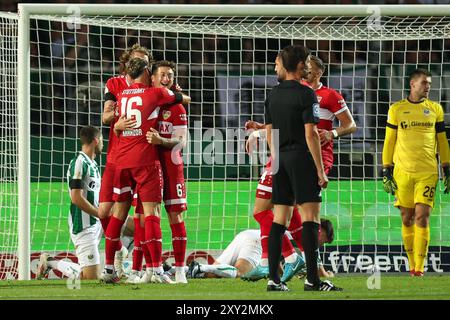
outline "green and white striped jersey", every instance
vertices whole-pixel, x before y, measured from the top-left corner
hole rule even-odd
[[[89,158],[85,153],[80,151],[77,156],[70,161],[69,167],[67,173],[67,180],[70,196],[70,182],[75,179],[81,180],[81,187],[83,196],[95,207],[99,207],[99,198],[101,178],[97,163]],[[71,202],[70,210],[69,223],[70,229],[73,234],[77,234],[87,228],[99,223],[99,219],[81,210]]]

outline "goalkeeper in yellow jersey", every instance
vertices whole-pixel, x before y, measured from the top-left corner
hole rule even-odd
[[[389,109],[382,157],[383,165],[383,183],[385,191],[395,195],[395,206],[400,209],[402,221],[402,236],[404,247],[408,257],[410,273],[413,276],[423,276],[424,270],[424,263],[427,255],[430,238],[429,218],[434,204],[434,198],[439,177],[438,164],[436,152],[439,154],[444,176],[445,195],[449,192],[450,173],[449,166],[449,147],[445,131],[444,113],[441,105],[428,99],[431,83],[431,73],[424,69],[416,69],[409,76],[410,92],[408,97],[393,104]]]

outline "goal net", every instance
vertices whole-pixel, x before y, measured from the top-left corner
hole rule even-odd
[[[18,162],[17,137],[18,131],[17,108],[17,88],[16,84],[17,76],[17,15],[0,13],[0,102],[1,106],[0,123],[0,279],[17,276],[17,264],[18,262],[16,254],[18,246],[18,202],[17,198],[18,192],[17,182],[18,174]]]
[[[81,125],[101,126],[106,139],[109,128],[101,125],[105,81],[118,73],[118,59],[123,50],[137,43],[149,48],[154,58],[174,61],[177,66],[176,81],[193,99],[188,108],[189,142],[184,152],[188,207],[185,217],[188,239],[188,252],[204,251],[214,255],[227,246],[236,234],[245,229],[258,227],[252,216],[256,185],[264,163],[262,150],[257,160],[246,155],[244,123],[249,119],[264,122],[264,101],[268,92],[277,82],[274,70],[274,60],[279,50],[290,44],[304,44],[325,62],[327,68],[322,82],[340,92],[344,96],[356,122],[359,131],[334,143],[335,160],[328,189],[324,193],[322,216],[331,220],[335,228],[335,241],[322,249],[325,264],[339,272],[364,272],[377,263],[382,271],[405,271],[407,260],[402,248],[400,214],[393,206],[393,198],[384,192],[379,176],[387,112],[390,104],[407,96],[407,74],[419,66],[433,72],[431,99],[441,102],[449,124],[450,76],[450,18],[440,14],[420,16],[421,10],[404,14],[383,14],[379,7],[329,14],[332,9],[311,11],[296,6],[291,10],[272,5],[270,15],[262,6],[244,7],[246,12],[233,13],[230,6],[196,10],[196,6],[149,15],[142,12],[158,12],[156,6],[148,6],[148,11],[132,6],[133,15],[112,6],[108,12],[87,14],[84,6],[72,6],[63,14],[32,14],[30,18],[30,145],[31,156],[30,203],[31,271],[37,265],[38,252],[47,251],[62,257],[73,258],[74,249],[69,237],[67,221],[70,203],[65,176],[69,162],[79,148],[78,135]],[[16,141],[15,55],[16,19],[4,17],[1,21],[1,41],[0,45],[2,77],[10,77],[0,83],[2,93],[1,138],[1,204],[0,253],[14,255],[17,250],[17,172]],[[443,196],[439,183],[435,206],[431,218],[431,236],[428,271],[450,271],[450,205],[448,197]],[[167,218],[162,212],[163,251],[171,251],[171,236]],[[105,153],[97,161],[104,165]]]

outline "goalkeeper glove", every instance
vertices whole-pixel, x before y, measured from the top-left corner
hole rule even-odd
[[[443,166],[444,180],[444,185],[445,189],[444,190],[444,194],[448,194],[450,190],[450,168],[449,166],[445,166],[444,168]]]
[[[392,168],[390,167],[388,168],[383,168],[383,172],[382,170],[383,176],[383,184],[384,190],[388,193],[392,193],[390,194],[395,195],[395,190],[397,190],[397,185],[392,175]]]

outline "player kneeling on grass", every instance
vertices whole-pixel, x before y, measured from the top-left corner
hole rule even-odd
[[[41,255],[36,275],[38,279],[42,279],[51,269],[55,269],[61,272],[67,277],[75,279],[98,279],[100,272],[100,255],[98,246],[100,242],[102,233],[102,227],[98,217],[99,194],[101,178],[97,163],[94,158],[101,153],[103,146],[102,135],[98,128],[87,126],[81,129],[80,134],[80,138],[82,146],[81,150],[70,162],[67,174],[67,180],[70,191],[70,195],[71,201],[69,219],[68,220],[71,239],[74,244],[79,264],[69,262],[50,258],[46,252]]]

